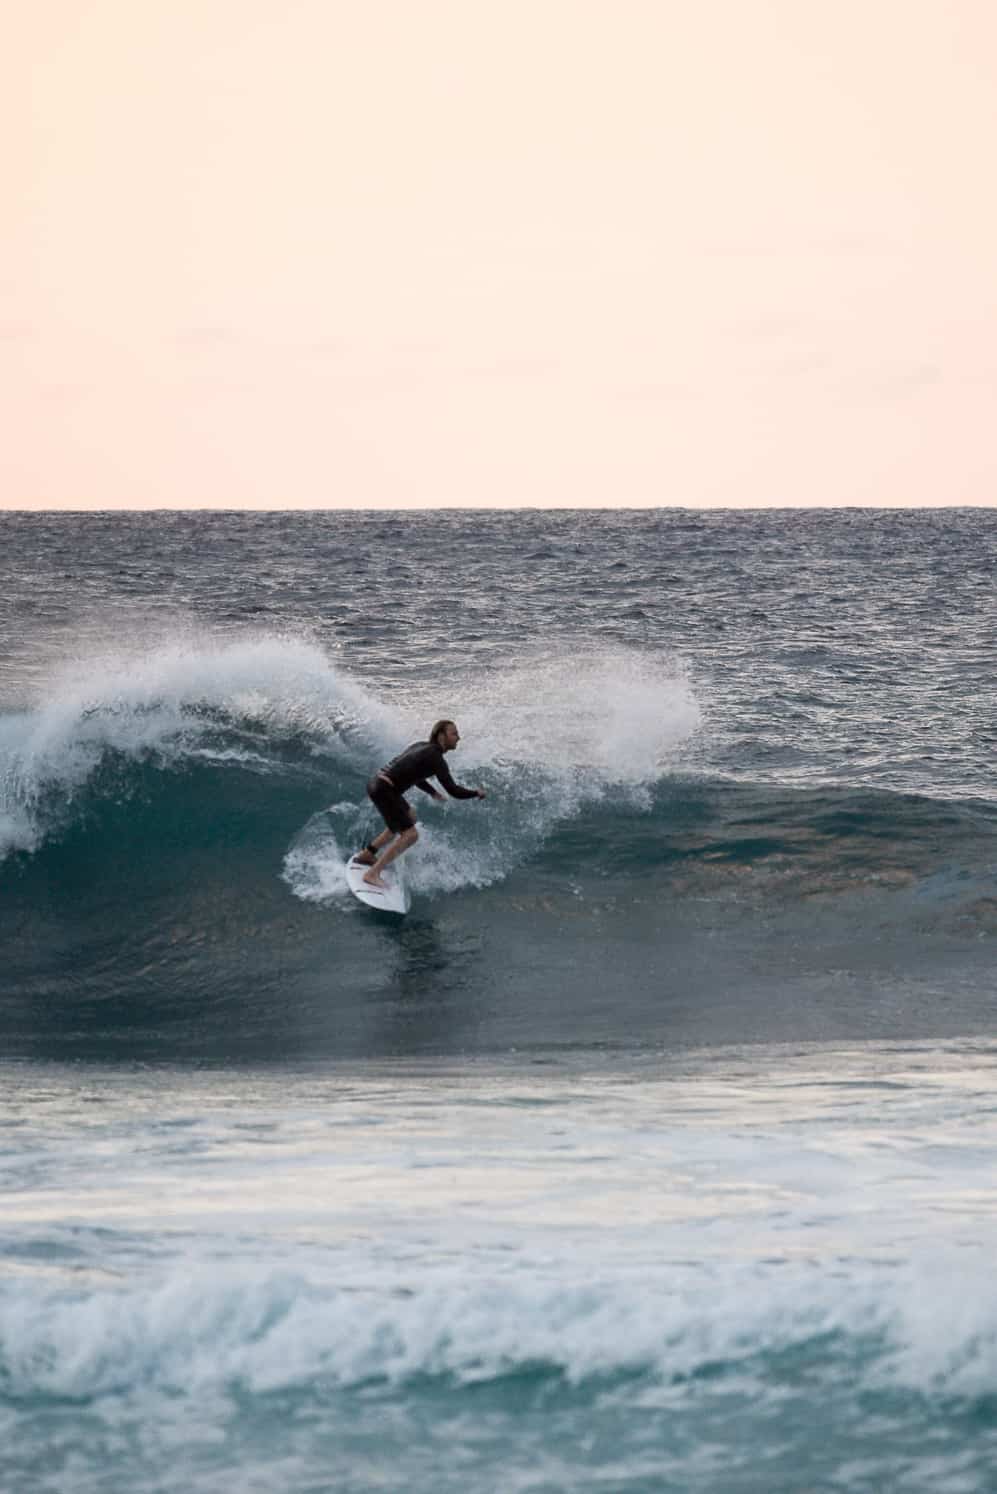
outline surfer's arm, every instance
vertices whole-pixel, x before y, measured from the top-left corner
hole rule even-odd
[[[451,797],[458,799],[468,799],[484,797],[479,790],[464,787],[456,783],[452,777],[445,763],[441,764],[435,775],[442,786]]]
[[[414,786],[435,799],[439,799],[443,797],[436,790],[427,780],[423,779],[417,781]]]

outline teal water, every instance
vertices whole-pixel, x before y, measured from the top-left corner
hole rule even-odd
[[[10,975],[0,995],[0,1038],[7,1056],[229,1062],[502,1051],[534,1047],[946,1036],[992,1033],[990,940],[996,927],[997,807],[993,784],[996,521],[991,511],[696,514],[676,510],[646,513],[0,515],[0,958]],[[489,791],[486,803],[436,805],[416,794],[422,840],[406,863],[414,907],[404,930],[370,920],[346,893],[344,862],[379,826],[363,792],[369,773],[444,713],[459,717],[463,737],[453,770]]]
[[[510,1490],[697,1494],[986,1493],[996,1487],[997,1333],[993,1295],[997,815],[993,778],[996,519],[991,511],[694,514],[647,513],[0,515],[0,1487],[20,1494]],[[345,891],[345,857],[376,828],[362,790],[370,772],[444,713],[460,721],[456,777],[488,788],[484,804],[420,805],[421,840],[406,862],[413,909],[404,921],[369,915]]]

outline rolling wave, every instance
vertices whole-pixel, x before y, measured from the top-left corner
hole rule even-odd
[[[417,1287],[373,1280],[367,1262],[346,1286],[290,1269],[200,1264],[135,1284],[87,1281],[85,1286],[11,1281],[0,1292],[0,1392],[23,1403],[98,1400],[154,1388],[185,1397],[217,1389],[254,1398],[289,1391],[322,1398],[332,1389],[416,1385],[439,1379],[466,1386],[519,1378],[583,1387],[636,1376],[680,1386],[704,1376],[723,1381],[747,1373],[776,1387],[789,1384],[802,1366],[811,1374],[843,1366],[869,1390],[894,1388],[992,1402],[997,1370],[997,1320],[986,1290],[988,1272],[980,1251],[953,1274],[961,1286],[943,1309],[926,1307],[944,1262],[924,1260],[903,1270],[850,1261],[839,1278],[784,1264],[716,1268],[675,1265],[580,1279],[580,1263],[561,1262],[561,1280],[525,1268],[518,1279],[437,1271]]]
[[[0,1006],[10,1051],[118,1051],[167,1052],[266,1053],[287,1044],[340,1052],[368,1042],[372,998],[392,1005],[392,1044],[434,1046],[444,1028],[407,1007],[413,993],[474,991],[478,1007],[526,1018],[556,991],[566,1016],[545,1015],[542,1033],[622,1035],[598,993],[619,986],[637,1006],[627,1022],[649,1032],[661,1022],[661,984],[678,981],[695,1011],[706,993],[744,988],[751,971],[760,1011],[800,976],[801,950],[813,949],[807,980],[854,960],[916,974],[933,948],[938,971],[958,981],[997,927],[997,812],[992,805],[833,785],[804,788],[695,775],[684,757],[702,719],[687,682],[657,658],[617,654],[578,659],[569,678],[561,661],[535,658],[504,674],[452,686],[453,708],[473,749],[453,761],[458,776],[488,788],[486,803],[419,804],[421,841],[404,862],[415,904],[405,929],[386,929],[346,894],[344,861],[379,825],[363,793],[369,770],[418,733],[432,703],[415,697],[388,705],[308,643],[266,638],[237,645],[178,645],[88,668],[85,684],[63,677],[34,709],[0,718],[4,994]]]
[[[751,887],[772,897],[803,898],[856,886],[935,889],[990,885],[997,862],[997,807],[983,803],[832,786],[818,789],[785,788],[668,773],[652,783],[613,783],[580,769],[564,782],[537,764],[507,760],[473,770],[489,789],[488,804],[434,804],[415,791],[410,797],[420,820],[421,844],[407,859],[412,889],[428,898],[465,889],[480,889],[523,876],[586,881],[668,879],[679,893],[738,884],[741,896]],[[322,904],[345,890],[344,860],[381,825],[365,796],[366,765],[358,752],[320,748],[305,734],[274,739],[242,723],[201,722],[196,742],[177,752],[127,752],[105,744],[81,784],[40,787],[30,804],[30,847],[9,848],[0,880],[8,895],[42,881],[49,890],[76,883],[84,872],[124,875],[129,906],[142,902],[142,884],[183,881],[185,859],[194,858],[200,876],[214,855],[227,878],[271,885],[275,899],[286,893]]]
[[[457,773],[488,784],[488,810],[450,804],[442,811],[416,791],[411,797],[424,825],[423,845],[410,862],[417,889],[428,893],[487,886],[535,863],[546,872],[593,869],[601,876],[671,868],[749,867],[804,890],[813,876],[911,882],[956,863],[991,869],[997,813],[991,805],[837,785],[802,787],[697,776],[687,770],[682,748],[701,725],[700,709],[686,682],[652,657],[604,654],[574,661],[536,659],[510,671],[452,689],[473,748],[453,760]],[[192,849],[241,847],[245,863],[266,875],[274,837],[286,839],[285,880],[301,897],[321,897],[336,857],[378,824],[363,794],[369,771],[417,734],[430,705],[389,706],[309,643],[263,638],[237,644],[174,644],[149,652],[89,661],[84,681],[63,672],[34,710],[0,716],[0,856],[26,870],[25,856],[45,851],[46,876],[55,880],[83,854],[95,865],[118,859],[117,838],[151,862]]]

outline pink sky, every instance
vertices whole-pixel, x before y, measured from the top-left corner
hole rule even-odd
[[[993,0],[227,0],[36,0],[11,10],[0,65],[0,126],[5,156],[0,228],[0,506],[14,508],[993,504],[997,498],[997,27]]]

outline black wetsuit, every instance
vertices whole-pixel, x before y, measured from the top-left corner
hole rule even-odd
[[[450,796],[459,799],[478,798],[477,790],[465,788],[454,781],[446,764],[444,753],[435,742],[420,742],[411,745],[370,780],[367,786],[368,795],[391,831],[400,833],[414,825],[414,815],[403,794],[414,786],[431,796],[435,793],[427,779],[434,776]]]

